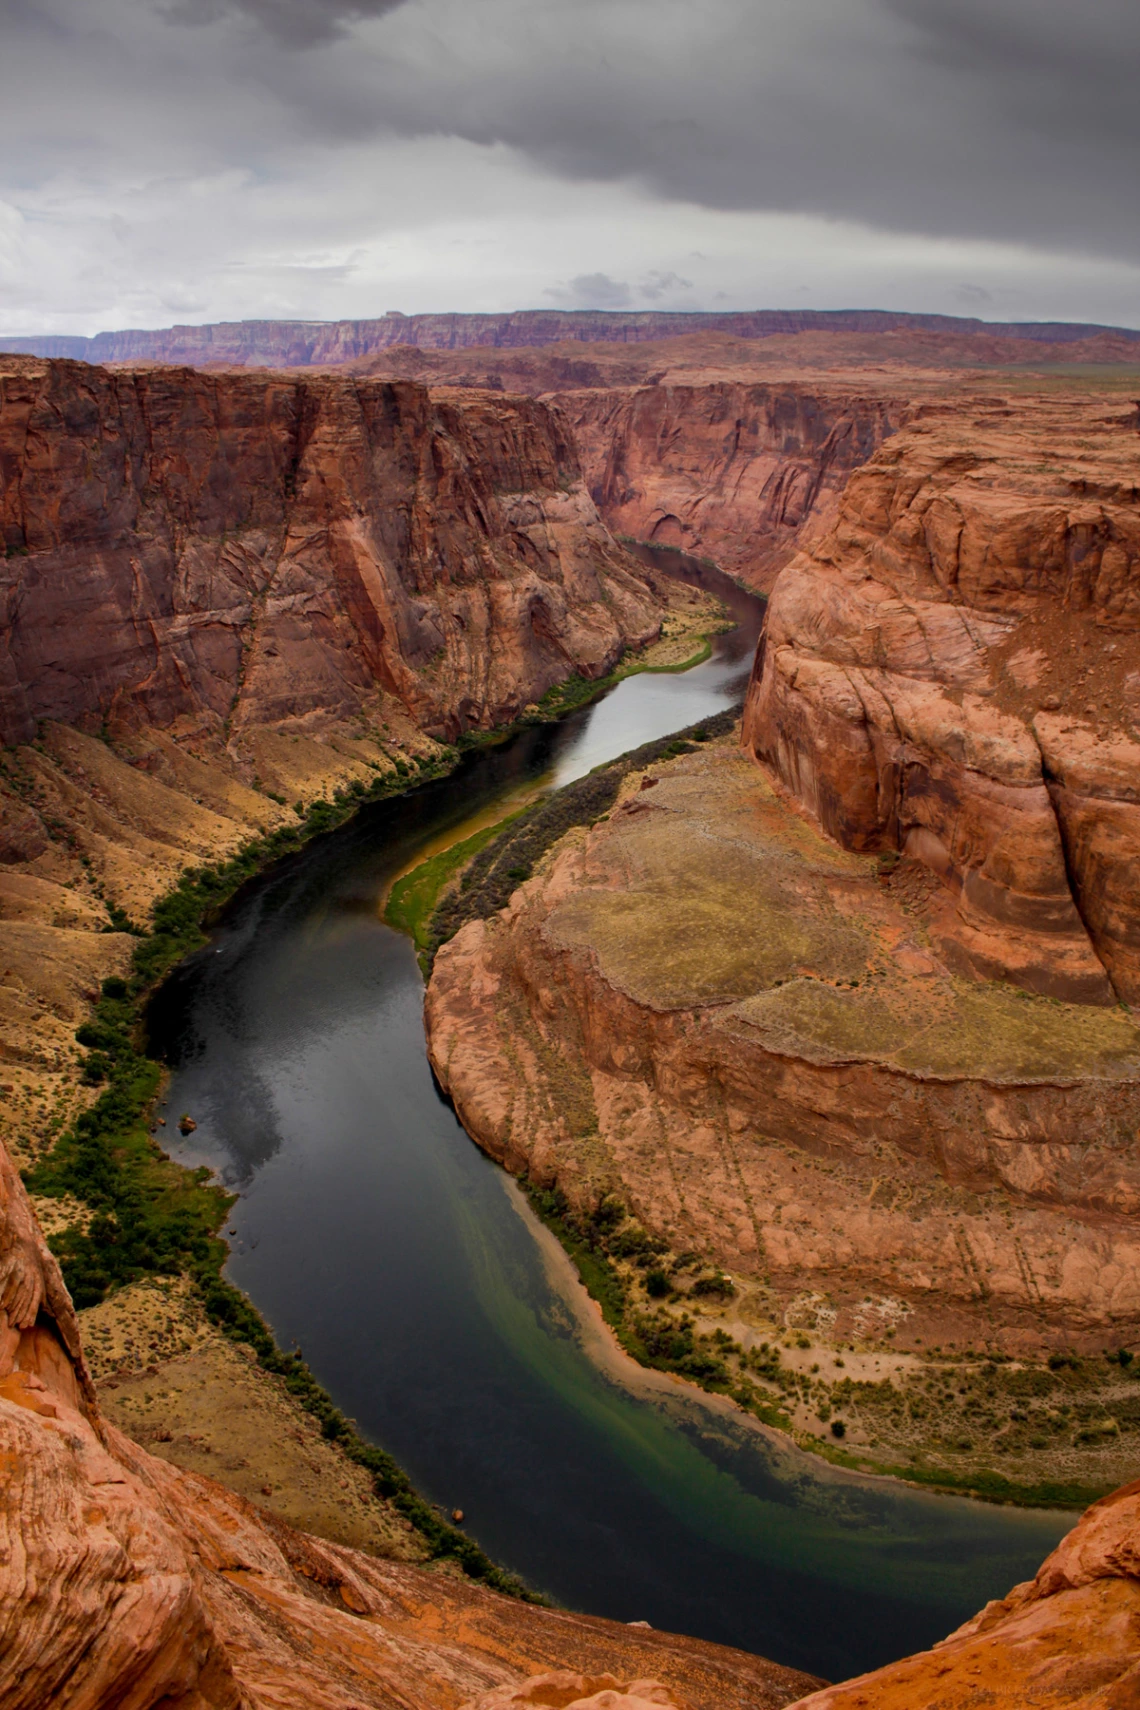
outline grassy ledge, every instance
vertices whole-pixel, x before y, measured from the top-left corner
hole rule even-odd
[[[149,1131],[153,1104],[163,1078],[163,1067],[142,1052],[143,1006],[154,987],[182,958],[205,943],[204,928],[226,901],[265,867],[349,819],[365,801],[406,793],[410,768],[402,766],[396,778],[337,792],[332,801],[317,801],[299,823],[246,843],[225,863],[184,870],[177,886],[155,904],[150,932],[121,917],[114,929],[133,931],[138,940],[129,979],[107,978],[93,1014],[76,1032],[85,1050],[83,1082],[102,1089],[93,1104],[23,1178],[30,1191],[48,1197],[75,1196],[91,1216],[49,1237],[77,1309],[98,1304],[111,1291],[149,1275],[188,1275],[200,1295],[208,1318],[229,1338],[252,1348],[262,1369],[277,1376],[344,1454],[372,1474],[374,1492],[404,1515],[426,1540],[431,1557],[455,1560],[472,1579],[524,1601],[544,1602],[516,1576],[499,1568],[473,1541],[441,1518],[388,1453],[365,1440],[314,1377],[300,1356],[281,1352],[268,1325],[247,1298],[220,1275],[229,1250],[218,1234],[234,1199],[211,1180],[208,1169],[187,1170],[165,1155]],[[418,782],[444,776],[455,764],[454,750],[418,767]]]
[[[387,924],[411,937],[420,953],[428,950],[430,922],[443,892],[458,873],[485,847],[519,816],[517,812],[482,829],[431,857],[397,880],[392,886],[385,908],[384,918]]]
[[[696,745],[729,733],[740,713],[736,706],[667,737],[658,739],[607,763],[493,827],[477,852],[456,858],[451,871],[437,889],[438,902],[428,921],[420,926],[419,942],[428,966],[439,947],[471,919],[488,918],[505,906],[516,887],[530,877],[543,854],[571,828],[592,823],[612,808],[625,777],[631,772],[693,750]],[[406,876],[413,881],[430,863]],[[453,878],[461,873],[458,884],[450,885]]]

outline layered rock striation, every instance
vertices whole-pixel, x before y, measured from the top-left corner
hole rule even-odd
[[[939,876],[946,890],[933,935],[940,954],[956,968],[1072,1001],[1106,1003],[1140,998],[1140,556],[1140,495],[1134,415],[1106,401],[1040,399],[1015,410],[998,400],[982,400],[969,412],[931,405],[849,480],[834,530],[789,565],[776,584],[745,713],[744,742],[831,837],[848,849],[900,852]]]
[[[810,1326],[835,1344],[892,1338],[894,1348],[987,1348],[1029,1360],[1072,1347],[1090,1354],[1140,1339],[1140,1254],[1133,1221],[1140,1199],[1140,1035],[1132,1018],[1140,912],[1136,888],[1140,542],[1134,415],[1111,399],[1048,397],[926,404],[849,479],[833,527],[789,564],[776,582],[743,720],[746,759],[716,744],[648,772],[607,819],[566,839],[499,916],[467,926],[438,954],[426,1005],[432,1060],[470,1132],[495,1156],[587,1210],[613,1194],[669,1251],[727,1268],[744,1297],[736,1334]],[[1076,1469],[1078,1433],[1067,1461],[1015,1417],[994,1423],[994,1449],[1019,1478]],[[1106,1432],[1124,1429],[1107,1400]]]
[[[556,399],[575,436],[589,490],[614,532],[714,559],[723,570],[765,591],[800,544],[822,535],[834,518],[849,473],[867,461],[897,427],[906,410],[903,398],[864,392],[850,385],[753,384],[716,381],[706,384],[663,384],[626,390],[559,392]]]
[[[41,356],[103,362],[225,363],[282,366],[341,363],[400,345],[438,350],[535,347],[566,341],[638,343],[705,331],[753,340],[815,332],[878,334],[893,332],[1010,339],[1032,346],[1086,344],[1091,338],[1110,339],[1116,352],[1130,354],[1138,336],[1136,330],[1069,323],[992,323],[970,318],[874,311],[768,310],[720,313],[651,311],[531,310],[488,314],[389,314],[375,319],[331,322],[250,321],[100,333],[91,339],[56,335],[0,339],[0,349]]]
[[[537,401],[429,392],[419,386],[333,377],[209,376],[185,370],[130,373],[9,359],[0,365],[0,516],[6,548],[0,664],[0,740],[30,741],[40,720],[104,719],[125,702],[163,729],[218,734],[239,745],[244,732],[297,719],[314,724],[354,716],[382,689],[400,701],[420,727],[445,737],[507,720],[569,674],[602,675],[629,645],[657,635],[663,610],[628,556],[611,540],[582,484],[574,445],[555,416]]]

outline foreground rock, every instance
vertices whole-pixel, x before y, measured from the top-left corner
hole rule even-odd
[[[1039,1710],[1126,1710],[1140,1699],[1140,1484],[1131,1484],[1094,1506],[1043,1565],[1037,1576],[985,1610],[932,1650],[803,1699],[795,1710],[967,1710],[1009,1710],[1023,1706]]]
[[[1135,413],[1111,400],[1044,398],[1011,405],[980,399],[974,411],[931,405],[850,479],[834,531],[787,567],[775,588],[745,716],[745,744],[837,843],[852,850],[902,851],[938,876],[944,891],[932,918],[932,943],[947,965],[980,978],[996,978],[1067,1001],[1107,1004],[1140,999],[1140,534]]]

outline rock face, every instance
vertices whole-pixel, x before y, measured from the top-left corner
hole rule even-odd
[[[580,1207],[614,1193],[676,1253],[693,1250],[727,1268],[747,1291],[752,1320],[794,1324],[803,1302],[815,1299],[836,1342],[866,1338],[884,1301],[897,1347],[989,1345],[1013,1353],[1068,1346],[1098,1350],[1140,1337],[1140,1155],[1140,1031],[1120,1010],[1053,1002],[956,975],[930,947],[929,896],[908,862],[886,883],[873,857],[842,852],[785,803],[728,739],[630,781],[620,806],[591,830],[568,835],[501,915],[467,925],[438,952],[425,1004],[431,1060],[470,1135],[514,1172],[560,1187]]]
[[[796,799],[845,849],[901,851],[939,875],[946,892],[934,936],[940,954],[959,969],[1072,1001],[1102,1003],[1140,999],[1140,694],[1140,526],[1134,414],[1102,401],[1040,399],[1013,409],[999,400],[981,400],[974,412],[930,406],[850,479],[834,529],[786,568],[775,587],[745,715],[744,741]]]
[[[0,1695],[7,1710],[97,1710],[110,1704],[144,1710],[236,1710],[303,1705],[309,1710],[348,1710],[348,1706],[446,1710],[496,1689],[505,1693],[551,1668],[598,1680],[597,1686],[654,1682],[662,1700],[709,1710],[727,1701],[774,1710],[819,1683],[801,1674],[716,1646],[528,1606],[431,1571],[368,1556],[294,1531],[207,1478],[182,1472],[147,1454],[100,1417],[80,1345],[75,1314],[7,1155],[0,1146],[0,1671]]]
[[[903,399],[862,395],[849,387],[751,385],[722,382],[705,385],[660,385],[628,391],[558,392],[558,403],[573,429],[589,490],[613,531],[714,559],[724,570],[765,591],[800,543],[820,536],[833,520],[847,476],[870,457],[898,425],[904,412]]]
[[[550,411],[536,401],[429,392],[412,384],[162,371],[129,374],[8,359],[0,364],[0,513],[6,546],[0,664],[0,740],[28,741],[43,718],[70,723],[134,707],[148,723],[183,733],[220,733],[239,745],[246,732],[296,719],[314,724],[354,716],[379,689],[396,696],[420,727],[447,737],[508,719],[569,674],[602,675],[628,645],[657,635],[663,612],[631,559],[611,540],[583,487],[572,442]],[[28,833],[15,822],[3,834],[18,841]]]
[[[1094,1505],[1044,1564],[1034,1580],[1016,1587],[1007,1597],[994,1603],[932,1650],[803,1699],[795,1710],[965,1710],[1009,1710],[1016,1706],[1033,1706],[1033,1710],[1125,1710],[1140,1700],[1140,1484],[1133,1483]]]
[[[252,321],[102,333],[93,338],[45,337],[0,339],[0,349],[28,354],[103,362],[135,361],[289,366],[345,362],[400,344],[435,349],[539,347],[562,341],[638,343],[704,331],[754,339],[816,331],[871,333],[906,331],[1010,338],[1037,344],[1085,343],[1091,335],[1107,335],[1126,350],[1138,341],[1137,331],[1066,323],[991,323],[968,318],[873,311],[763,311],[724,313],[544,311],[491,314],[389,315],[373,320],[330,322]]]

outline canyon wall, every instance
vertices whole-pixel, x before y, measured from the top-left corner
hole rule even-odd
[[[559,392],[556,400],[576,439],[588,488],[613,531],[714,559],[721,568],[757,589],[766,590],[800,543],[819,536],[833,520],[847,476],[870,457],[898,426],[906,405],[901,397],[867,395],[842,384],[827,390],[800,385],[775,386],[716,382],[704,385],[659,385],[632,390]]]
[[[636,563],[613,543],[583,487],[572,441],[556,418],[537,401],[429,393],[417,385],[323,377],[310,380],[169,370],[129,373],[8,359],[0,364],[0,519],[7,553],[1,579],[0,740],[29,741],[39,720],[99,720],[128,703],[150,724],[237,742],[255,729],[354,717],[379,690],[396,697],[419,726],[443,738],[506,721],[570,674],[603,675],[627,646],[657,635],[663,612]]]
[[[933,1649],[807,1697],[795,1710],[974,1710],[1021,1710],[1126,1710],[1140,1700],[1140,1662],[1135,1639],[1140,1580],[1140,1484],[1132,1483],[1093,1506],[1032,1579],[991,1604]]]
[[[1109,401],[1041,399],[1018,408],[983,398],[971,410],[928,405],[848,483],[834,530],[790,564],[775,586],[745,714],[744,741],[796,800],[846,849],[902,852],[938,875],[946,889],[933,931],[939,952],[955,968],[1080,1002],[1140,1000],[1140,495],[1134,415]]]
[[[768,310],[719,313],[645,311],[531,310],[488,314],[388,314],[375,319],[332,322],[251,321],[101,333],[92,338],[54,335],[0,338],[0,350],[38,356],[104,362],[221,363],[278,367],[349,362],[399,344],[432,349],[540,346],[564,341],[637,343],[701,332],[716,332],[752,339],[819,331],[870,333],[911,331],[1012,338],[1040,344],[1069,343],[1108,333],[1116,347],[1128,347],[1140,341],[1137,331],[1064,322],[994,323],[968,318],[868,310],[842,311]]]
[[[990,1347],[1027,1357],[1046,1349],[1096,1350],[1140,1340],[1140,1152],[1140,1029],[1119,1009],[1052,1000],[957,976],[932,941],[929,888],[905,862],[893,874],[824,838],[726,738],[633,777],[609,815],[561,842],[500,914],[464,926],[437,954],[424,1009],[431,1059],[468,1132],[511,1171],[560,1190],[584,1213],[613,1195],[673,1254],[696,1253],[733,1276],[745,1324],[779,1330],[820,1322],[834,1346],[890,1332],[896,1349]],[[652,1307],[636,1269],[627,1282],[638,1311]]]

